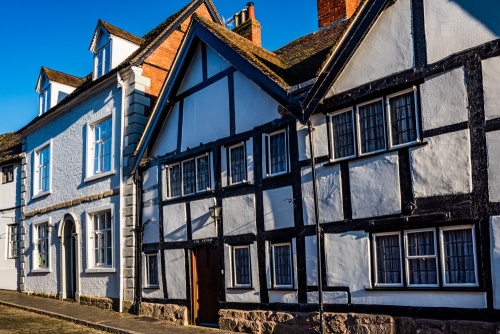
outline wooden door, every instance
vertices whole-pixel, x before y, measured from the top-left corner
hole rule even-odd
[[[194,261],[193,270],[193,281],[194,315],[195,323],[199,325],[218,325],[219,297],[219,280],[220,274],[218,256],[218,248],[210,246],[203,246],[193,249],[193,256]]]

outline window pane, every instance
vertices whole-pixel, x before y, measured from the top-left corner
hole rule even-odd
[[[286,141],[286,133],[285,131],[269,136],[269,146],[270,168],[270,173],[274,174],[288,171],[287,170],[287,164]]]
[[[359,120],[361,144],[361,153],[366,153],[385,149],[384,113],[383,109],[383,105],[381,101],[376,102],[359,107]]]
[[[94,242],[94,266],[112,266],[112,228],[111,213],[112,212],[108,211],[93,214],[94,228],[93,234]]]
[[[209,160],[210,160],[208,155],[195,159],[197,160],[197,190],[200,191],[206,190],[210,188],[210,175]]]
[[[445,282],[448,284],[472,284],[476,283],[475,267],[474,248],[472,229],[463,229],[459,230],[455,230],[443,231],[444,252],[445,264]]]
[[[376,236],[376,263],[377,271],[376,273],[377,283],[382,284],[401,284],[401,277],[400,238],[399,233],[395,235]]]
[[[334,158],[337,159],[345,157],[354,155],[355,153],[354,143],[353,120],[353,116],[352,111],[348,111],[343,113],[332,116],[334,153]]]
[[[191,194],[195,192],[195,164],[194,160],[190,160],[190,161],[183,162],[183,186],[184,194]]]
[[[230,174],[230,183],[233,184],[245,181],[246,176],[245,157],[245,150],[243,145],[241,145],[230,149],[230,168],[231,166]]]
[[[436,256],[434,242],[434,231],[426,231],[424,232],[407,233],[407,249],[409,284],[437,284],[437,271]]]
[[[157,256],[156,254],[154,255],[148,255],[146,256],[147,262],[147,282],[148,286],[158,286],[159,282],[158,277],[158,263]]]
[[[235,283],[239,285],[250,285],[250,265],[249,250],[249,246],[244,248],[234,248],[234,261],[235,279]]]
[[[291,249],[290,245],[280,245],[278,246],[273,246],[274,261],[275,279],[275,285],[280,286],[292,286],[292,279],[291,256]]]
[[[97,124],[93,127],[94,135],[94,141],[93,145],[94,153],[94,174],[109,171],[111,170],[111,152],[112,130],[112,120],[113,119],[109,118]]]
[[[37,169],[38,173],[38,191],[48,191],[49,189],[50,162],[50,146],[48,146],[38,152],[38,167]]]
[[[176,197],[181,195],[181,182],[180,169],[180,165],[176,165],[169,168],[170,186],[170,197]]]
[[[392,145],[397,145],[415,141],[417,137],[416,126],[414,92],[410,92],[405,94],[395,97],[389,99],[391,114],[391,125]]]

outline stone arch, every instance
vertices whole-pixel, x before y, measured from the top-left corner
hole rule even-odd
[[[80,300],[80,284],[81,262],[81,246],[82,232],[81,223],[73,213],[66,213],[61,220],[58,227],[58,234],[60,246],[59,259],[60,266],[59,275],[59,291],[58,295],[60,300],[68,298],[74,299],[77,304]]]

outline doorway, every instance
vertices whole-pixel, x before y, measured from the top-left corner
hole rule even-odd
[[[193,317],[195,324],[205,326],[218,326],[219,297],[220,281],[220,272],[218,254],[218,248],[211,246],[201,246],[193,249],[192,253],[193,273]]]
[[[71,220],[66,220],[64,224],[62,242],[62,271],[63,299],[75,300],[76,284],[76,251],[75,242],[76,244],[75,235],[75,223]]]

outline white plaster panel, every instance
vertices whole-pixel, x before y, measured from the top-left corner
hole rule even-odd
[[[412,22],[410,0],[397,1],[395,4],[384,10],[371,29],[342,72],[330,91],[326,96],[330,96],[334,93],[339,93],[363,84],[413,67],[414,63],[413,54]]]
[[[441,195],[470,193],[472,189],[469,130],[462,130],[426,139],[427,145],[410,149],[410,158],[413,189],[413,193],[416,198]]]
[[[207,53],[207,73],[208,77],[210,77],[230,67],[230,63],[220,56],[217,52],[207,45],[206,47]]]
[[[293,291],[282,291],[274,290],[268,292],[269,302],[272,303],[298,303],[298,293]]]
[[[328,304],[347,304],[348,302],[348,296],[347,292],[323,292],[323,303]],[[318,292],[308,292],[307,295],[307,302],[310,303],[316,303],[316,305],[319,301]]]
[[[292,188],[293,187],[290,186],[286,187],[264,191],[263,194],[264,220],[265,230],[272,230],[290,227],[294,227],[294,215],[293,211],[294,207]]]
[[[151,153],[151,157],[162,156],[177,149],[178,134],[179,124],[179,103],[176,103],[169,114],[165,121],[159,134],[153,146]]]
[[[239,72],[235,72],[234,75],[235,113],[236,133],[240,133],[251,130],[255,127],[264,124],[281,117],[277,111],[278,103],[254,83]]]
[[[256,243],[252,243],[250,246],[251,279],[253,290],[226,289],[229,287],[234,287],[233,283],[234,275],[232,267],[232,247],[226,244],[224,246],[225,279],[226,295],[226,302],[236,302],[259,303],[260,301],[259,279],[257,249]]]
[[[140,47],[140,46],[129,41],[116,36],[111,36],[112,43],[111,45],[112,49],[111,54],[111,68],[114,68],[124,61],[127,58],[136,50]]]
[[[197,48],[186,73],[184,76],[182,83],[179,90],[179,94],[195,86],[203,81],[203,72],[201,44],[198,44]]]
[[[328,147],[328,129],[327,116],[320,114],[315,114],[310,119],[312,124],[314,128],[313,139],[314,148],[316,157],[326,156],[329,154]],[[311,158],[310,150],[309,145],[309,139],[308,128],[307,124],[303,124],[299,122],[296,122],[297,131],[297,135],[299,155],[299,160],[306,160]]]
[[[159,225],[159,210],[157,205],[146,207],[142,209],[142,224],[148,223],[144,226],[143,243],[156,243],[160,241]]]
[[[491,257],[492,286],[493,288],[493,305],[495,309],[500,309],[500,216],[495,216],[490,218]]]
[[[187,240],[186,218],[185,205],[183,202],[178,204],[167,205],[163,207],[163,214],[164,236],[164,241],[183,241]]]
[[[488,176],[489,198],[490,202],[500,202],[500,183],[497,181],[500,180],[500,131],[494,131],[492,132],[487,132],[486,135],[487,150],[488,166]]]
[[[349,164],[350,182],[352,209],[352,214],[354,219],[380,216],[401,213],[401,203],[399,177],[398,156],[397,152],[386,153],[386,154],[354,162]]]
[[[224,198],[222,201],[222,206],[223,224],[224,236],[233,235],[237,235],[249,233],[257,233],[256,227],[255,210],[255,198],[254,194]]]
[[[484,96],[484,100],[485,116],[486,120],[500,117],[500,71],[500,58],[499,56],[483,60],[482,61],[482,68]]]
[[[167,291],[169,299],[186,299],[186,281],[185,258],[185,253],[184,249],[173,249],[171,250],[165,250],[166,277],[167,283]]]
[[[308,286],[318,286],[317,263],[317,244],[316,240],[317,240],[316,236],[305,236],[306,259],[306,263],[307,283]]]
[[[158,196],[158,190],[156,189],[153,190],[144,192],[142,195],[142,202],[146,204],[150,204],[147,202],[151,202],[155,200]]]
[[[191,203],[191,220],[192,236],[193,240],[199,239],[216,237],[217,235],[216,225],[210,215],[209,211],[209,207],[213,206],[215,200],[214,198],[204,199],[205,200],[193,201]]]
[[[346,233],[332,234],[329,233],[325,234],[325,245],[327,276],[327,286],[349,286],[351,293],[371,287],[370,286],[369,233],[362,231],[351,231]]]
[[[422,120],[423,130],[427,130],[467,121],[468,119],[468,108],[467,93],[465,83],[464,72],[463,68],[459,68],[431,78],[427,80],[420,86],[421,90],[421,100]]]
[[[16,259],[8,258],[9,246],[9,230],[8,225],[12,224],[16,221],[19,221],[19,216],[20,212],[16,212],[16,210],[7,210],[2,212],[0,219],[0,289],[11,290],[17,290],[17,278],[18,278],[16,266]],[[5,206],[1,200],[0,202],[0,206]],[[0,187],[8,184],[10,183],[0,184]],[[15,198],[15,192],[10,194]]]
[[[144,172],[143,171],[142,177],[143,181],[142,182],[142,187],[144,190],[152,187],[158,184],[158,168],[159,167],[155,166],[148,169]]]
[[[343,219],[343,212],[341,187],[340,166],[336,165],[332,167],[325,167],[322,165],[316,165],[316,173],[318,197],[318,206],[320,223],[339,221]],[[312,171],[310,167],[306,167],[301,169],[302,183],[302,192],[303,216],[305,225],[315,225],[315,213],[314,194],[312,178]]]
[[[470,48],[500,37],[500,22],[497,18],[500,17],[500,8],[497,1],[493,0],[477,0],[473,2],[465,1],[433,0],[424,0],[424,12],[428,63],[433,63],[447,56]]]
[[[9,209],[20,205],[20,192],[19,192],[21,185],[21,166],[19,162],[11,163],[0,166],[0,172],[2,169],[2,167],[13,165],[13,182],[3,183],[0,182],[0,210],[5,209]],[[6,216],[5,214],[2,216]]]
[[[227,78],[224,78],[201,90],[191,95],[184,100],[184,105],[182,127],[182,150],[197,147],[202,143],[206,143],[230,136],[229,111],[229,102]]]
[[[435,291],[423,292],[402,291],[392,292],[386,291],[382,292],[374,291],[367,292],[363,290],[358,290],[351,293],[351,302],[358,304],[396,305],[401,306],[428,307],[457,307],[458,304],[462,308],[487,308],[486,293],[449,292]]]

